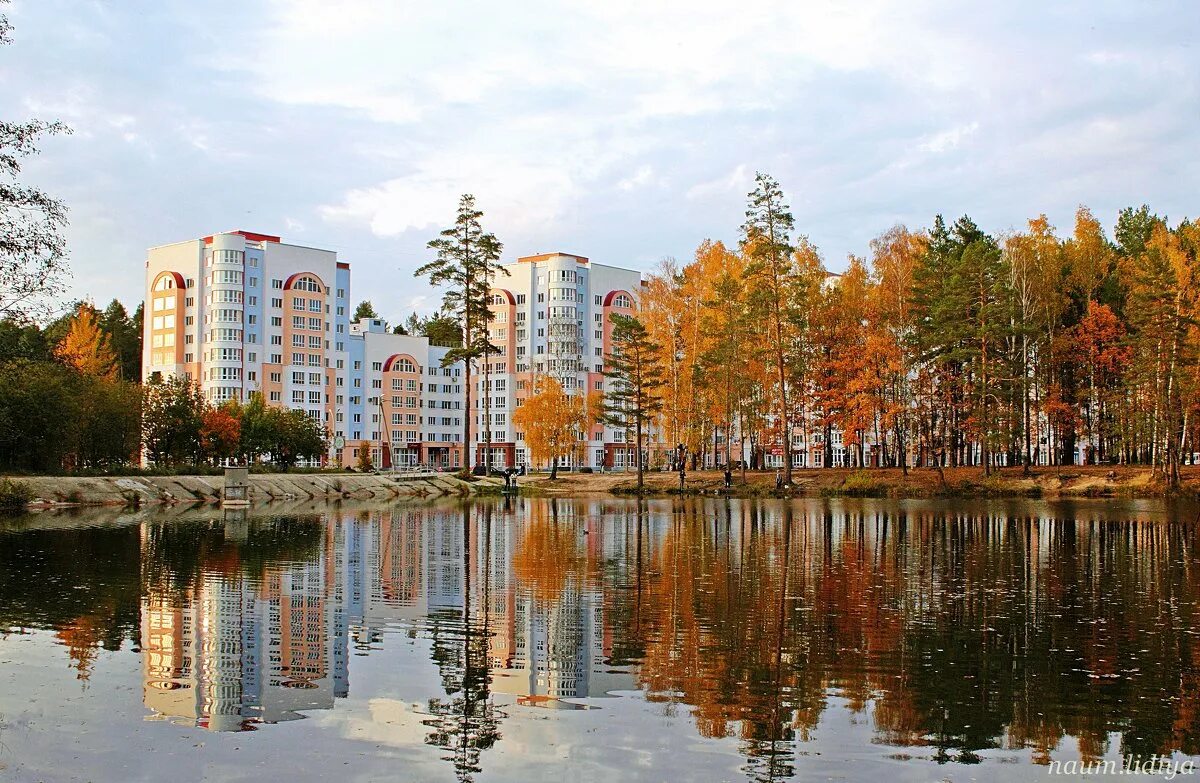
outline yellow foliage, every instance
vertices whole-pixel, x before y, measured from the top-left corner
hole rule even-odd
[[[599,418],[602,398],[598,393],[572,395],[567,393],[557,379],[550,376],[541,376],[534,381],[532,393],[513,415],[513,424],[524,431],[524,439],[530,453],[530,461],[536,465],[569,456],[580,443],[580,433],[586,432],[589,426]]]
[[[547,519],[544,506],[535,506],[535,510],[531,511],[528,523],[513,556],[513,570],[518,581],[540,601],[557,601],[569,582],[579,584],[585,565],[585,558],[574,526],[569,523],[560,524],[552,519]]]
[[[69,331],[55,349],[55,353],[58,358],[84,375],[112,379],[116,377],[117,369],[116,356],[110,345],[108,335],[101,329],[94,308],[82,303],[71,321]]]

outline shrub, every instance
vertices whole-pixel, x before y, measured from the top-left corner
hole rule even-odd
[[[887,485],[865,471],[857,471],[846,477],[838,491],[843,495],[863,497],[886,496],[887,492]]]
[[[0,509],[11,510],[20,509],[33,500],[34,496],[32,488],[27,483],[6,479],[0,479]]]

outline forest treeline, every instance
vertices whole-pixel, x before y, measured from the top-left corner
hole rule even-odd
[[[873,238],[867,256],[850,256],[845,273],[832,275],[819,251],[805,236],[793,236],[792,219],[777,182],[759,174],[738,247],[705,240],[689,264],[665,261],[643,288],[638,314],[658,354],[661,441],[685,446],[697,456],[721,455],[727,435],[757,464],[791,432],[793,452],[820,453],[823,465],[832,465],[835,433],[840,434],[850,465],[928,467],[1093,463],[1149,463],[1168,484],[1178,482],[1179,466],[1198,450],[1200,267],[1200,229],[1188,219],[1174,224],[1145,206],[1122,209],[1110,234],[1087,207],[1078,207],[1073,226],[1061,231],[1040,214],[1019,231],[990,235],[966,215],[948,224],[939,214],[927,230],[898,225]]]
[[[252,463],[263,461],[286,470],[301,460],[319,457],[326,449],[326,429],[302,411],[266,405],[260,394],[252,394],[245,404],[235,401],[214,405],[204,397],[198,383],[183,376],[155,377],[141,384],[142,306],[131,317],[116,299],[102,312],[86,302],[76,303],[71,314],[51,321],[44,328],[32,320],[0,319],[0,469],[21,472],[125,472],[145,459],[154,469],[189,470],[237,459]]]

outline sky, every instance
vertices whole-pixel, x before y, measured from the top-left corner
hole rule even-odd
[[[1086,203],[1110,229],[1121,207],[1146,203],[1173,221],[1200,213],[1200,3],[1182,2],[876,2],[609,0],[501,3],[374,0],[15,0],[7,7],[15,43],[0,50],[0,118],[62,119],[75,132],[48,140],[22,176],[68,203],[73,297],[140,302],[146,248],[236,228],[281,235],[286,242],[336,250],[352,267],[352,298],[370,298],[386,319],[435,309],[440,296],[412,274],[430,255],[425,244],[452,221],[459,194],[474,193],[488,229],[504,243],[504,259],[557,250],[648,272],[669,256],[686,263],[704,238],[735,243],[756,170],[772,174],[783,186],[800,232],[818,246],[830,270],[844,269],[848,254],[867,255],[871,239],[899,222],[915,228],[966,213],[990,233],[1018,230],[1041,212],[1068,235],[1078,206]]]

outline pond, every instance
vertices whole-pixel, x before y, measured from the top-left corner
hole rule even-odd
[[[1200,753],[1200,551],[1195,508],[1148,501],[643,500],[514,498],[431,503],[303,505],[246,511],[193,510],[32,514],[0,521],[0,779],[24,781],[406,780],[451,781],[1031,780],[1111,761],[1118,770],[1155,760],[1161,774],[1188,773]]]

